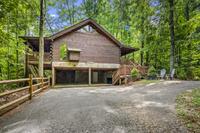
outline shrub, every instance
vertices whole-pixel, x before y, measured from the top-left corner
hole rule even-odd
[[[195,68],[192,70],[193,74],[193,79],[196,80],[200,80],[200,67],[196,67],[198,68]]]
[[[155,78],[157,73],[155,68],[152,66],[148,69],[148,76],[154,78]]]
[[[60,52],[59,50],[60,54],[60,60],[65,60],[67,57],[67,45],[65,44],[61,44],[60,47]]]
[[[183,69],[177,69],[177,78],[182,80],[186,80],[187,78],[187,74],[185,70]]]
[[[136,79],[140,77],[140,75],[139,71],[135,68],[134,68],[131,70],[131,74],[132,78]]]

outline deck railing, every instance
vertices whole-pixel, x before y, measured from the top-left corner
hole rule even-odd
[[[29,61],[38,61],[39,57],[39,53],[37,52],[32,52],[30,53],[29,54]],[[51,54],[48,52],[44,52],[44,62],[50,62],[51,60]]]
[[[119,69],[113,73],[112,78],[112,83],[114,84],[119,80],[121,80],[119,79],[127,76],[131,74],[131,71],[133,67],[130,65],[121,65]]]
[[[44,89],[49,87],[50,86],[50,82],[49,78],[40,77],[34,78],[30,74],[29,78],[20,79],[12,80],[8,80],[0,81],[0,85],[5,84],[18,83],[22,83],[22,81],[25,85],[23,87],[7,91],[0,93],[0,116],[10,110],[16,107],[20,104],[28,100],[31,100],[34,95],[40,92]],[[22,92],[25,91],[24,93],[21,93],[25,95],[20,95],[19,93],[19,97],[15,99],[13,99],[17,94],[18,93]],[[11,100],[6,100],[5,102],[1,103],[2,99],[9,99],[9,97],[12,97]]]

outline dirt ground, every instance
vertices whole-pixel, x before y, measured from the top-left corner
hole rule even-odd
[[[144,84],[145,83],[128,86],[116,86],[94,87],[82,87],[72,88],[52,89],[38,96],[33,98],[33,100],[22,105],[0,118],[0,132],[5,133],[45,133],[43,132],[52,133],[105,133],[128,133],[139,132],[143,133],[156,132],[154,133],[172,132],[176,133],[179,132],[183,133],[188,131],[176,117],[175,102],[176,95],[185,90],[200,87],[200,82],[196,81],[162,81],[159,82]]]

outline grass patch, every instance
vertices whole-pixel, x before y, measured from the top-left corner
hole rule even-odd
[[[200,132],[200,88],[184,92],[177,96],[176,103],[177,103],[176,108],[177,114],[179,118],[183,121],[188,129],[192,132]]]

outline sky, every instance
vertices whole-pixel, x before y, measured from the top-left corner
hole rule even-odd
[[[50,16],[54,17],[58,17],[58,14],[56,13],[56,9],[51,7],[52,8],[49,8],[47,12]],[[84,0],[77,0],[76,5],[79,6],[83,1]]]
[[[59,16],[57,12],[57,9],[54,7],[48,7],[48,9],[47,14],[50,15],[51,19],[49,19],[49,21],[51,24],[47,26],[50,27],[53,29],[62,29],[62,28],[70,25],[66,22],[60,22],[59,20]],[[157,6],[161,5],[160,4],[159,1],[153,0],[155,1],[150,1],[149,4],[154,7]],[[158,23],[159,19],[159,18],[156,17],[158,16],[152,16],[151,18],[152,22],[156,23],[154,24]],[[76,0],[76,1],[75,5],[78,6],[80,6],[83,2],[83,0]],[[160,12],[158,11],[156,14],[157,14]],[[62,0],[58,0],[59,2]],[[56,20],[56,24],[55,22]]]

